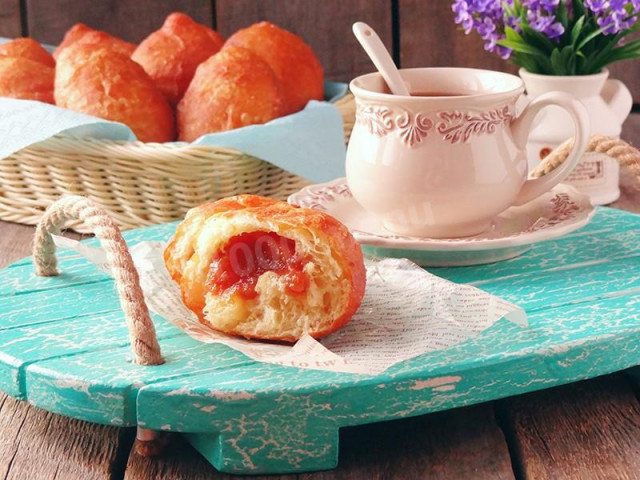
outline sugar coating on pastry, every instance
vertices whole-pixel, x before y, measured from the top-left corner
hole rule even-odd
[[[128,57],[109,49],[101,48],[96,50],[93,45],[77,43],[64,50],[58,59],[55,78],[55,99],[58,106],[113,121],[124,123],[130,127],[138,139],[144,142],[166,142],[174,139],[174,121],[171,107],[150,78],[139,65]]]
[[[40,101],[53,104],[54,102],[54,78],[55,72],[54,68],[45,65],[27,58],[17,57],[11,57],[4,55],[0,55],[0,96],[20,99]]]
[[[366,276],[361,248],[345,226],[331,216],[319,211],[291,206],[287,203],[253,195],[240,195],[200,206],[189,211],[164,252],[165,263],[172,278],[179,284],[185,305],[195,313],[202,322],[224,333],[251,338],[294,342],[306,333],[318,339],[337,330],[349,321],[361,303],[364,293]]]
[[[56,60],[65,48],[77,43],[82,43],[92,45],[94,49],[105,48],[113,50],[125,56],[131,56],[137,46],[99,30],[96,30],[81,23],[77,23],[66,32],[62,41],[52,54]]]
[[[0,55],[4,55],[10,57],[14,57],[25,58],[40,63],[49,67],[55,67],[55,61],[51,54],[46,50],[36,41],[31,38],[17,38],[1,45],[0,46]]]
[[[261,124],[283,115],[284,98],[281,86],[270,66],[249,50],[238,48],[225,48],[201,64],[197,69],[193,79],[177,108],[177,120],[179,139],[190,143],[206,133],[223,131],[254,124]]]
[[[198,65],[220,50],[224,42],[223,38],[214,30],[196,22],[187,15],[180,13],[173,13],[168,16],[160,29],[152,33],[140,43],[132,55],[132,59],[140,64],[155,82],[160,91],[164,94],[171,104],[176,104],[182,97],[194,75]]]
[[[323,100],[323,69],[313,50],[298,36],[269,22],[260,22],[238,31],[227,40],[224,48],[231,47],[241,47],[249,49],[258,55],[270,65],[283,87],[286,103],[286,113],[291,113],[301,110],[312,99]]]

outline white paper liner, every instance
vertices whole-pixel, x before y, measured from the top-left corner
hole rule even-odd
[[[205,325],[183,304],[178,286],[169,276],[161,256],[166,243],[144,241],[131,247],[131,253],[140,275],[141,286],[149,309],[172,323],[195,339],[207,343],[223,343],[257,361],[302,368],[363,374],[377,374],[400,362],[431,351],[445,349],[478,335],[502,318],[523,327],[527,327],[527,317],[523,310],[510,303],[472,286],[455,284],[431,274],[406,259],[367,260],[367,285],[364,299],[358,311],[349,323],[339,331],[320,341],[306,335],[293,346],[237,338],[219,332]],[[73,249],[108,273],[104,251],[64,237],[54,236],[55,245]]]

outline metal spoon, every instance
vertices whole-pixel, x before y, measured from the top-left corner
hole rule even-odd
[[[362,22],[357,22],[353,24],[352,30],[355,36],[387,84],[392,94],[396,95],[411,96],[396,66],[384,45],[375,31],[369,26]]]

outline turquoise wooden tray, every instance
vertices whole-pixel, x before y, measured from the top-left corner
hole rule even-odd
[[[338,431],[342,427],[422,414],[504,397],[603,374],[640,364],[640,216],[602,207],[586,228],[556,240],[536,245],[526,255],[504,262],[474,267],[431,269],[435,273],[456,282],[468,282],[522,306],[529,314],[530,328],[524,330],[508,322],[499,322],[480,336],[448,350],[430,353],[392,367],[382,375],[366,376],[297,369],[255,362],[226,346],[198,343],[158,316],[153,316],[166,363],[157,367],[133,364],[124,317],[111,279],[71,251],[59,251],[60,277],[36,277],[29,257],[0,272],[0,390],[43,409],[92,422],[185,433],[187,438],[217,469],[237,473],[272,473],[332,469],[338,462]],[[148,239],[168,239],[176,225],[170,224],[126,232],[129,244]]]

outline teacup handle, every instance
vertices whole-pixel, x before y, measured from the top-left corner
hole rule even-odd
[[[575,167],[585,151],[588,143],[590,124],[587,110],[581,102],[570,95],[562,92],[549,92],[538,97],[531,101],[519,116],[512,122],[511,127],[516,145],[524,150],[536,115],[545,107],[552,105],[558,106],[564,109],[570,114],[575,126],[575,134],[573,147],[568,157],[561,165],[551,172],[541,177],[527,180],[523,185],[513,205],[522,205],[534,199],[547,192],[566,178]]]

